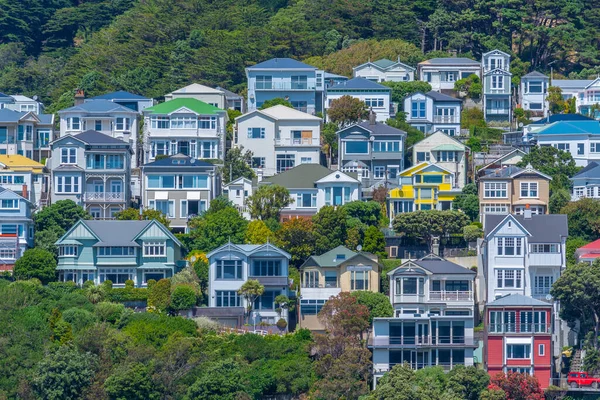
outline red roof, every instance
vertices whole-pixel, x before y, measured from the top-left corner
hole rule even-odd
[[[596,253],[586,253],[579,256],[580,260],[582,258],[586,258],[591,259],[600,258],[600,254]]]
[[[592,242],[579,248],[578,250],[581,249],[596,250],[600,250],[600,239],[597,240]]]
[[[13,264],[1,264],[0,267],[0,271],[12,271],[14,266]]]

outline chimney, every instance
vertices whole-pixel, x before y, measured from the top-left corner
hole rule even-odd
[[[258,168],[256,172],[257,172],[257,182],[261,182],[263,179],[263,172],[262,168]]]
[[[434,236],[432,239],[432,253],[439,257],[440,253],[440,240],[439,236]]]
[[[532,212],[529,204],[526,204],[525,207],[524,214],[524,218],[527,219],[531,219],[532,217]]]
[[[83,103],[85,98],[85,95],[84,90],[80,89],[76,89],[75,92],[74,101],[74,105],[77,106]]]
[[[26,184],[25,184],[23,185],[22,186],[22,197],[26,198],[26,199],[30,200],[28,194],[28,188]]]
[[[376,114],[371,107],[369,114],[369,125],[376,125]]]

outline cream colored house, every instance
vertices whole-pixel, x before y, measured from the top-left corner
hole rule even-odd
[[[413,147],[413,166],[423,162],[427,162],[442,168],[454,174],[454,185],[453,189],[461,189],[467,184],[467,168],[468,162],[466,154],[469,148],[457,139],[449,136],[441,131],[437,131],[417,143]]]
[[[299,323],[300,327],[321,332],[324,328],[318,320],[317,315],[325,303],[330,297],[335,296],[342,292],[349,292],[361,290],[375,292],[379,292],[379,280],[381,268],[376,255],[369,253],[353,251],[343,246],[339,246],[321,255],[309,257],[300,268],[301,278],[301,292],[299,310]]]

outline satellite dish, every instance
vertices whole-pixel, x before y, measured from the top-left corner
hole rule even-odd
[[[523,123],[521,122],[518,124],[520,128],[523,127]]]
[[[553,299],[552,295],[549,294],[546,296],[546,300],[551,301]]]
[[[35,95],[31,98],[35,101],[37,101],[39,97],[36,95]]]
[[[358,252],[362,251],[362,245],[358,245],[356,248]]]

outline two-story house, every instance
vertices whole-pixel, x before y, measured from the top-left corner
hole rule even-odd
[[[416,211],[433,210],[452,210],[452,202],[462,191],[456,186],[454,173],[438,165],[431,164],[428,162],[422,162],[414,166],[406,169],[399,174],[399,185],[389,191],[388,199],[390,203],[389,212],[390,219],[394,219],[397,214]]]
[[[86,131],[93,130],[99,132],[116,139],[129,143],[134,155],[129,161],[128,168],[134,168],[139,165],[137,155],[138,119],[138,112],[132,109],[109,100],[101,99],[86,102],[82,99],[76,99],[76,105],[62,110],[58,111],[60,118],[60,137],[68,135],[74,136]]]
[[[412,160],[415,165],[425,162],[438,166],[452,173],[454,177],[452,189],[461,189],[466,185],[467,181],[468,156],[469,148],[460,141],[440,131],[437,131],[414,144],[412,148]]]
[[[373,334],[368,343],[373,352],[374,383],[395,365],[407,363],[414,369],[438,365],[448,370],[458,365],[468,366],[473,365],[473,352],[477,346],[473,338],[475,313],[474,290],[475,272],[432,254],[417,260],[408,261],[388,273],[390,281],[390,301],[394,307],[395,316],[391,318],[373,318]]]
[[[289,169],[302,164],[318,164],[320,160],[321,148],[320,135],[322,119],[318,117],[281,105],[277,105],[263,110],[255,110],[236,118],[236,130],[234,142],[238,146],[243,147],[244,151],[250,150],[253,154],[251,167],[256,171],[260,170],[263,176],[270,176],[281,173]]]
[[[593,106],[597,107],[600,102],[600,78],[588,80],[564,80],[552,79],[552,85],[561,88],[563,99],[568,100],[575,97],[576,109],[578,113],[597,119],[599,116],[599,111]]]
[[[460,135],[460,130],[461,110],[462,100],[434,91],[426,93],[417,92],[409,96],[405,97],[403,106],[406,117],[406,122],[427,135],[437,131],[441,131],[450,136],[456,136]]]
[[[484,362],[489,376],[494,376],[500,372],[505,373],[512,372],[526,374],[536,377],[542,389],[546,389],[550,385],[553,371],[553,356],[558,354],[553,352],[552,337],[553,315],[553,304],[519,294],[508,294],[488,303],[485,308],[484,327]]]
[[[523,126],[523,133],[522,142],[530,142],[534,137],[534,133],[556,122],[563,122],[586,121],[592,121],[595,119],[579,114],[550,114],[548,116],[532,122],[530,124]]]
[[[0,109],[9,109],[15,111],[27,113],[28,112],[32,112],[36,114],[43,114],[44,110],[44,106],[41,102],[37,100],[37,96],[34,96],[34,98],[30,98],[22,95],[7,95],[3,93],[0,93]]]
[[[221,193],[221,182],[220,175],[215,165],[180,154],[146,164],[141,167],[142,195],[142,204],[147,208],[161,211],[170,221],[170,228],[175,232],[185,232],[187,228],[187,223],[189,219],[199,215],[208,209],[211,201]]]
[[[154,100],[143,96],[124,91],[116,91],[114,92],[108,93],[90,98],[85,100],[85,102],[100,100],[107,100],[133,110],[141,114],[143,110],[154,105]]]
[[[371,113],[368,120],[346,127],[337,132],[338,138],[338,168],[345,172],[353,172],[358,173],[358,177],[361,181],[363,190],[382,184],[387,180],[397,180],[399,172],[404,169],[404,148],[407,133],[375,120],[375,116]]]
[[[0,110],[0,154],[13,155],[21,155],[39,162],[44,158],[49,157],[49,143],[53,137],[53,130],[54,118],[53,114],[37,114],[32,111],[17,111],[6,108]]]
[[[595,262],[600,256],[600,239],[599,239],[578,248],[575,253],[576,262],[581,263],[586,263],[591,264]]]
[[[552,178],[534,169],[529,165],[523,169],[512,165],[494,169],[487,169],[485,174],[479,177],[479,191],[480,217],[483,222],[487,214],[512,214],[523,215],[526,209],[535,214],[547,214],[549,201],[549,184]]]
[[[377,122],[383,123],[395,113],[392,107],[391,96],[391,88],[361,77],[357,77],[327,88],[325,108],[326,112],[331,106],[333,101],[344,96],[350,96],[358,99],[364,102],[369,110],[372,110],[376,115]]]
[[[300,268],[301,292],[299,307],[299,327],[321,332],[325,329],[316,316],[329,298],[337,295],[342,292],[364,291],[379,292],[379,286],[381,266],[376,255],[360,251],[356,252],[351,250],[344,246],[339,246],[323,254],[310,256]]]
[[[499,50],[493,50],[482,55],[483,79],[483,93],[484,115],[486,121],[497,121],[510,122],[512,119],[512,75],[510,72],[510,55]]]
[[[309,217],[315,214],[325,205],[340,206],[353,201],[361,200],[361,184],[355,173],[347,173],[331,170],[318,164],[303,164],[282,173],[262,180],[258,185],[277,185],[285,187],[289,192],[293,200],[291,204],[281,210],[280,214],[282,220],[302,217]]]
[[[401,62],[399,56],[396,62],[385,58],[373,62],[369,61],[353,68],[353,77],[361,77],[378,83],[388,81],[392,82],[413,81],[414,79],[415,68]]]
[[[243,217],[250,220],[251,218],[248,208],[246,206],[246,201],[248,197],[252,195],[254,186],[256,186],[256,180],[252,180],[244,177],[240,177],[223,186],[223,193],[228,199],[238,210]]]
[[[156,220],[143,220],[139,221],[123,220],[102,221],[92,220],[80,220],[55,243],[58,248],[58,262],[57,269],[60,282],[72,281],[79,285],[91,280],[97,285],[110,280],[115,287],[124,287],[127,280],[133,280],[136,287],[146,287],[149,280],[158,280],[171,277],[185,266],[185,262],[182,258],[182,244],[169,230]]]
[[[47,205],[49,185],[49,174],[47,168],[43,165],[26,157],[19,155],[0,155],[0,186],[20,194],[29,201],[37,208]]]
[[[240,307],[247,311],[249,305],[244,297],[238,292],[244,283],[249,280],[257,280],[265,289],[263,294],[257,298],[252,307],[253,313],[247,317],[247,321],[251,324],[267,323],[274,324],[281,318],[287,320],[288,316],[285,310],[277,310],[275,299],[278,295],[288,295],[289,282],[288,277],[290,255],[272,244],[254,245],[236,244],[228,243],[207,254],[209,262],[209,308],[223,308],[218,315],[219,319],[231,319],[239,315]]]
[[[572,193],[571,200],[576,201],[582,198],[591,198],[600,199],[600,165],[598,162],[592,161],[585,167],[572,177],[570,179],[572,183]]]
[[[12,271],[15,263],[23,254],[26,249],[33,247],[34,243],[34,226],[32,218],[34,207],[32,203],[25,197],[5,188],[3,184],[0,188],[0,272],[8,271]]]
[[[576,121],[562,121],[556,122],[533,131],[532,134],[534,138],[539,146],[552,146],[560,150],[570,152],[574,159],[577,166],[585,166],[592,161],[600,161],[600,122],[592,120],[578,120]]]
[[[133,152],[130,144],[96,131],[87,131],[73,136],[67,135],[51,142],[52,157],[46,162],[51,171],[52,192],[51,197],[52,204],[61,200],[70,199],[83,207],[96,219],[109,219],[114,218],[114,214],[128,208],[131,200],[131,172],[129,166]]]
[[[296,110],[312,114],[323,112],[324,90],[324,71],[290,58],[274,58],[246,68],[246,74],[248,82],[248,111],[253,111],[260,108],[265,101],[277,98],[282,98],[290,102]]]
[[[144,114],[144,163],[152,162],[158,156],[182,154],[197,159],[224,159],[227,114],[224,110],[196,99],[183,97],[173,99],[145,109]]]
[[[427,82],[431,85],[433,91],[450,93],[454,91],[455,82],[474,74],[481,78],[481,64],[477,61],[467,58],[450,57],[448,58],[434,58],[422,62],[417,65],[417,72],[420,80]]]
[[[547,90],[549,86],[549,77],[537,71],[533,71],[521,77],[520,91],[519,92],[520,97],[519,101],[520,105],[523,109],[532,113],[532,117],[546,117],[548,114]]]

